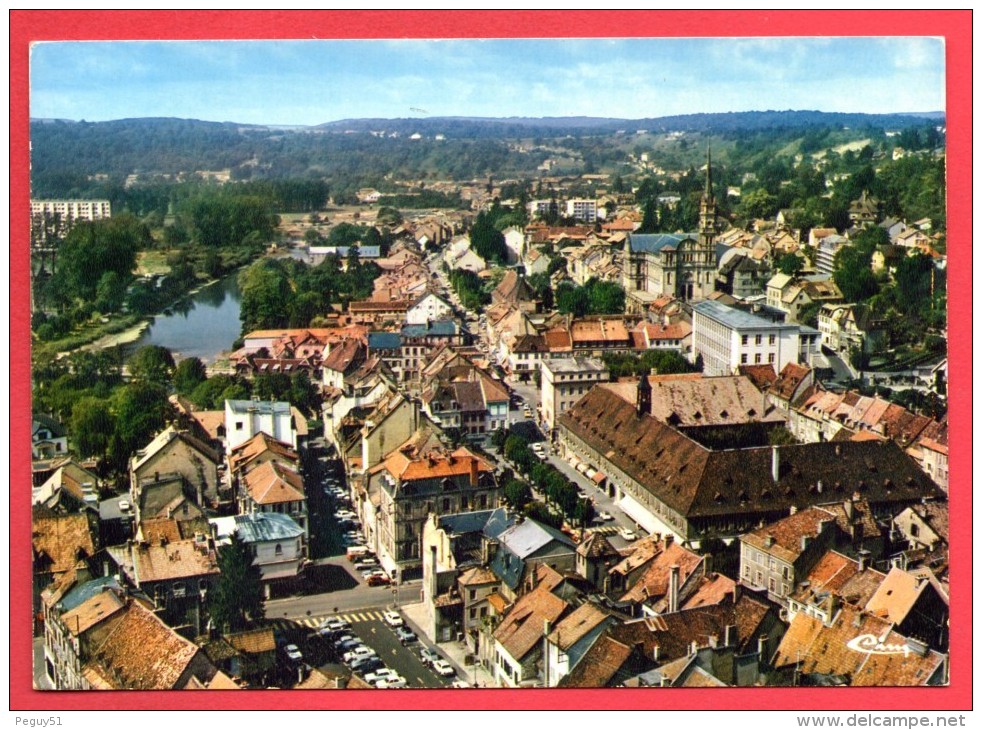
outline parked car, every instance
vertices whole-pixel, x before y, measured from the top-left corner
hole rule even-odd
[[[432,662],[432,667],[435,672],[441,676],[447,677],[456,675],[454,668],[445,660],[440,659]]]
[[[380,689],[397,688],[405,688],[408,684],[406,679],[400,676],[398,676],[393,678],[381,680],[375,684],[375,687]]]
[[[638,535],[634,531],[627,528],[621,528],[619,531],[620,536],[627,541],[633,541],[637,539]]]
[[[362,640],[358,637],[351,633],[347,633],[334,640],[333,645],[336,650],[349,650],[354,646],[362,645]]]
[[[346,548],[346,555],[349,561],[353,562],[360,558],[362,558],[370,552],[366,546],[353,544]]]
[[[424,665],[428,666],[442,657],[433,649],[424,647],[420,652],[420,660]]]
[[[377,671],[385,665],[378,656],[364,656],[355,659],[350,662],[349,667],[352,671],[360,674]]]
[[[614,520],[613,516],[609,513],[605,511],[600,511],[596,517],[597,521],[606,522]]]
[[[418,639],[414,632],[407,627],[403,626],[396,627],[396,636],[403,645],[417,641]]]
[[[388,626],[392,627],[397,627],[404,626],[404,621],[398,612],[392,610],[383,612],[383,619]]]
[[[456,679],[451,683],[451,687],[456,688],[471,688],[471,685],[465,681],[460,679]]]
[[[320,629],[324,630],[324,629],[332,631],[341,631],[351,629],[351,624],[345,620],[335,617],[329,617],[322,622]]]
[[[364,676],[365,681],[371,684],[386,679],[394,678],[399,676],[396,671],[388,668],[382,668]]]
[[[370,647],[364,645],[360,645],[342,655],[342,660],[345,664],[349,664],[359,658],[377,656],[375,650]]]
[[[298,647],[294,644],[289,644],[282,649],[287,658],[292,661],[298,663],[303,660],[303,656]]]
[[[389,585],[391,581],[389,577],[380,571],[374,571],[366,576],[366,582],[368,586],[373,587]]]

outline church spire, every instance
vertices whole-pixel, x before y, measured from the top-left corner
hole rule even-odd
[[[707,148],[707,158],[705,190],[700,205],[700,227],[699,232],[704,243],[711,243],[714,239],[716,233],[717,209],[715,198],[713,191],[712,178],[711,148]]]
[[[712,199],[713,195],[712,180],[711,153],[711,147],[707,147],[707,166],[705,190],[705,197],[708,199]]]

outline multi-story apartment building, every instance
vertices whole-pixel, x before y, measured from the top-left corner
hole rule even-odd
[[[714,301],[704,301],[693,305],[693,357],[702,356],[705,375],[729,375],[735,373],[739,365],[772,364],[778,373],[789,363],[804,363],[811,365],[820,343],[820,332],[807,326],[778,323],[752,313],[729,307]]]
[[[597,219],[597,203],[596,199],[571,199],[566,202],[566,215],[580,221],[588,223],[594,223]]]
[[[599,382],[607,381],[610,377],[609,371],[600,360],[594,358],[578,357],[568,357],[541,361],[541,401],[543,421],[550,431],[556,427],[556,419]]]
[[[58,235],[64,235],[77,221],[92,221],[111,217],[111,205],[109,200],[31,200],[31,211],[32,229],[42,225],[45,220],[52,222]]]
[[[378,486],[379,502],[377,514],[378,550],[383,566],[404,578],[422,576],[421,543],[424,525],[430,513],[441,516],[463,512],[498,508],[499,491],[492,466],[463,447],[448,453],[432,451],[425,455],[411,456],[397,449],[370,472],[369,490],[374,492],[372,482]]]

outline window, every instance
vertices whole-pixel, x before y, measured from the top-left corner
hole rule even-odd
[[[751,571],[749,565],[745,565],[743,569],[743,576],[748,579],[750,578]]]
[[[910,528],[910,535],[913,537],[919,537],[919,527],[916,523],[911,523]]]
[[[774,334],[770,334],[772,335],[769,335],[769,345],[774,345],[776,340],[776,336]]]
[[[768,356],[768,363],[774,364],[775,360],[775,354],[773,353],[769,353]]]
[[[762,335],[758,334],[755,338],[755,344],[759,347],[762,343]]]
[[[742,345],[748,345],[749,341],[749,336],[747,335],[743,335],[741,339]]]
[[[783,576],[786,580],[791,578],[791,570],[790,566],[784,566],[783,571]]]
[[[476,590],[474,589],[470,589],[469,592],[469,599],[470,601],[474,601],[476,597]]]
[[[776,592],[776,583],[774,578],[770,578],[768,582],[768,588],[769,592],[773,593]]]
[[[472,607],[469,611],[469,615],[470,619],[475,619],[477,614],[476,609]]]
[[[450,509],[450,502],[449,498],[444,498],[442,501],[442,510],[447,513]]]
[[[282,545],[278,543],[275,546],[274,550],[274,554],[278,556],[282,555],[283,552]]]
[[[243,426],[243,422],[239,421],[235,421],[235,429],[238,430],[242,430]]]
[[[762,359],[762,357],[760,353],[756,353],[754,357],[755,357],[755,361],[754,359],[755,364],[760,364]]]
[[[741,356],[741,364],[747,364],[748,362],[748,354],[744,353]]]

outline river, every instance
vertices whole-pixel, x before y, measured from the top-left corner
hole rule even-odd
[[[168,348],[177,359],[197,357],[206,363],[211,363],[223,352],[231,350],[233,343],[240,335],[240,295],[237,283],[238,270],[219,281],[204,287],[196,293],[183,299],[168,309],[168,313],[157,315],[139,339],[126,348],[131,351],[146,345],[158,345]]]

